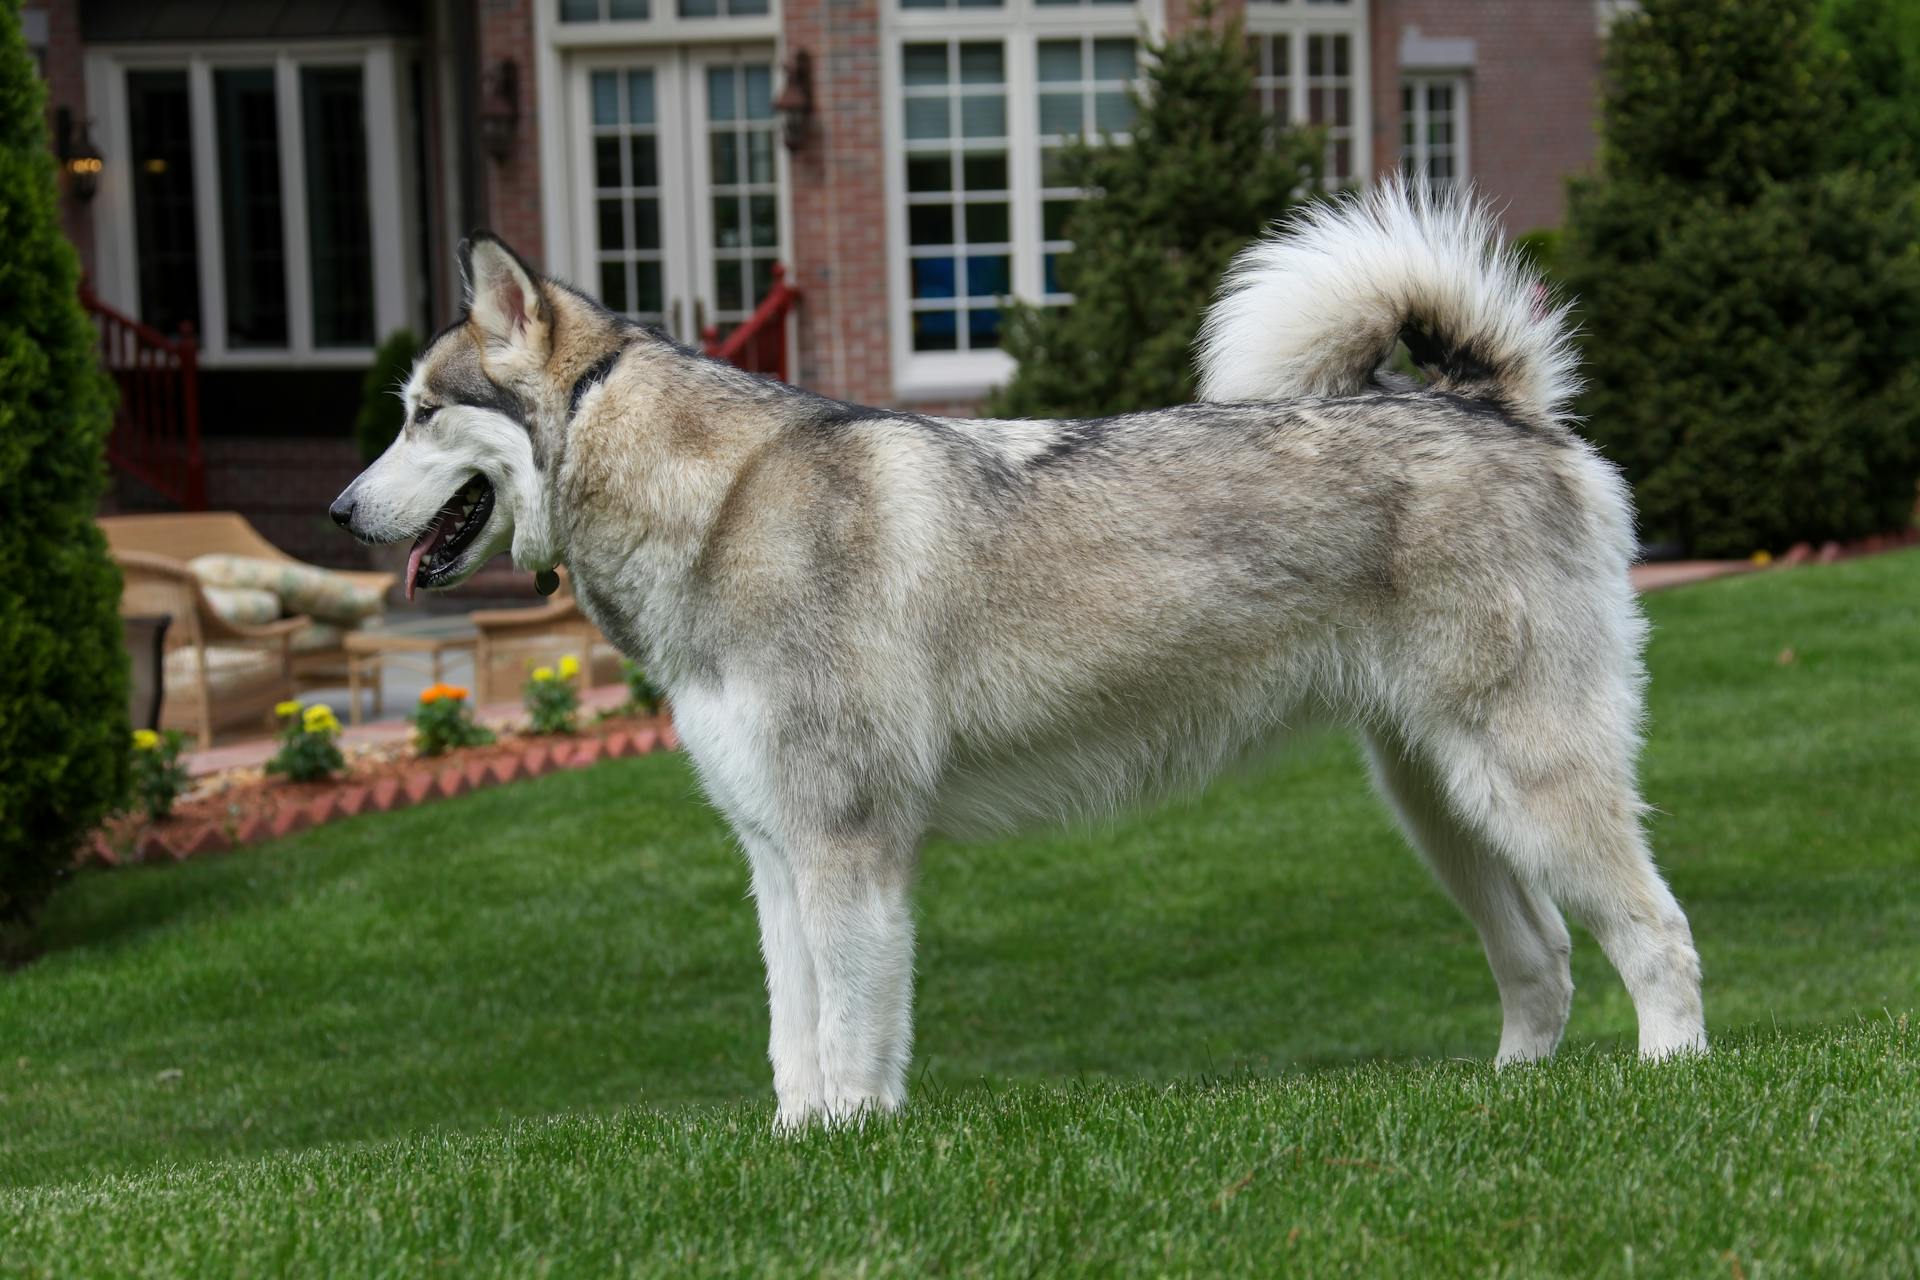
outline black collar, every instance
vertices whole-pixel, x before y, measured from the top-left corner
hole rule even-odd
[[[570,419],[577,413],[579,405],[589,391],[607,378],[627,348],[625,344],[607,351],[575,381],[570,393],[568,415]]]

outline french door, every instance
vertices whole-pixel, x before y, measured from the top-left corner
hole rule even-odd
[[[749,314],[771,288],[772,265],[781,258],[786,239],[781,184],[784,164],[774,106],[775,58],[772,45],[678,48],[582,56],[572,72],[574,277],[614,311],[663,328],[680,341],[695,343],[709,325],[726,334]]]

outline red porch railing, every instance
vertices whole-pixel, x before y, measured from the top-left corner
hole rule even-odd
[[[97,325],[102,361],[120,389],[106,452],[112,465],[187,510],[206,509],[205,468],[200,436],[196,346],[191,324],[183,324],[179,338],[172,338],[107,305],[83,284],[80,300]]]
[[[790,381],[786,321],[801,293],[788,284],[784,265],[777,263],[772,266],[772,287],[751,315],[722,340],[716,326],[709,325],[702,335],[705,354],[733,363],[751,372],[769,374],[783,381]]]

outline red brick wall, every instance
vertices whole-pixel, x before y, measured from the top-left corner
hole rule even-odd
[[[534,3],[549,3],[553,0],[478,0],[478,46],[480,59],[479,110],[487,111],[490,99],[488,79],[504,60],[512,60],[518,67],[519,118],[512,146],[505,160],[497,162],[482,152],[479,161],[482,167],[483,215],[487,226],[532,263],[543,260],[540,171],[536,122],[540,105],[536,87]],[[466,140],[450,139],[451,145],[462,146]]]
[[[798,313],[798,382],[824,393],[862,402],[889,402],[892,398],[888,297],[884,139],[879,26],[881,0],[784,0],[785,52],[808,50],[813,60],[814,121],[806,144],[789,158],[793,231],[790,255],[803,298]]]
[[[42,9],[48,14],[48,42],[46,68],[48,84],[48,125],[50,142],[53,136],[54,113],[63,106],[71,111],[76,129],[87,116],[83,53],[80,37],[78,0],[52,0],[51,4],[25,6],[29,9]],[[91,272],[94,266],[92,209],[68,194],[68,177],[63,173],[59,179],[61,191],[59,210],[64,232],[79,251],[83,271]]]
[[[1590,168],[1595,154],[1600,45],[1593,0],[1373,0],[1372,41],[1374,164],[1376,175],[1398,166],[1401,123],[1399,51],[1402,29],[1413,24],[1428,38],[1468,37],[1477,41],[1477,62],[1469,76],[1469,168],[1474,183],[1503,207],[1506,226],[1515,233],[1558,223],[1563,214],[1565,178]]]

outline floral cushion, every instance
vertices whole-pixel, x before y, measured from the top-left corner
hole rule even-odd
[[[260,625],[274,621],[282,615],[282,601],[273,591],[247,588],[209,586],[203,585],[203,591],[214,612],[225,621],[241,625]]]
[[[207,554],[190,561],[193,570],[203,583],[210,586],[267,590],[276,593],[288,615],[302,614],[329,623],[350,624],[383,611],[382,593],[325,570],[296,563],[224,554]]]

